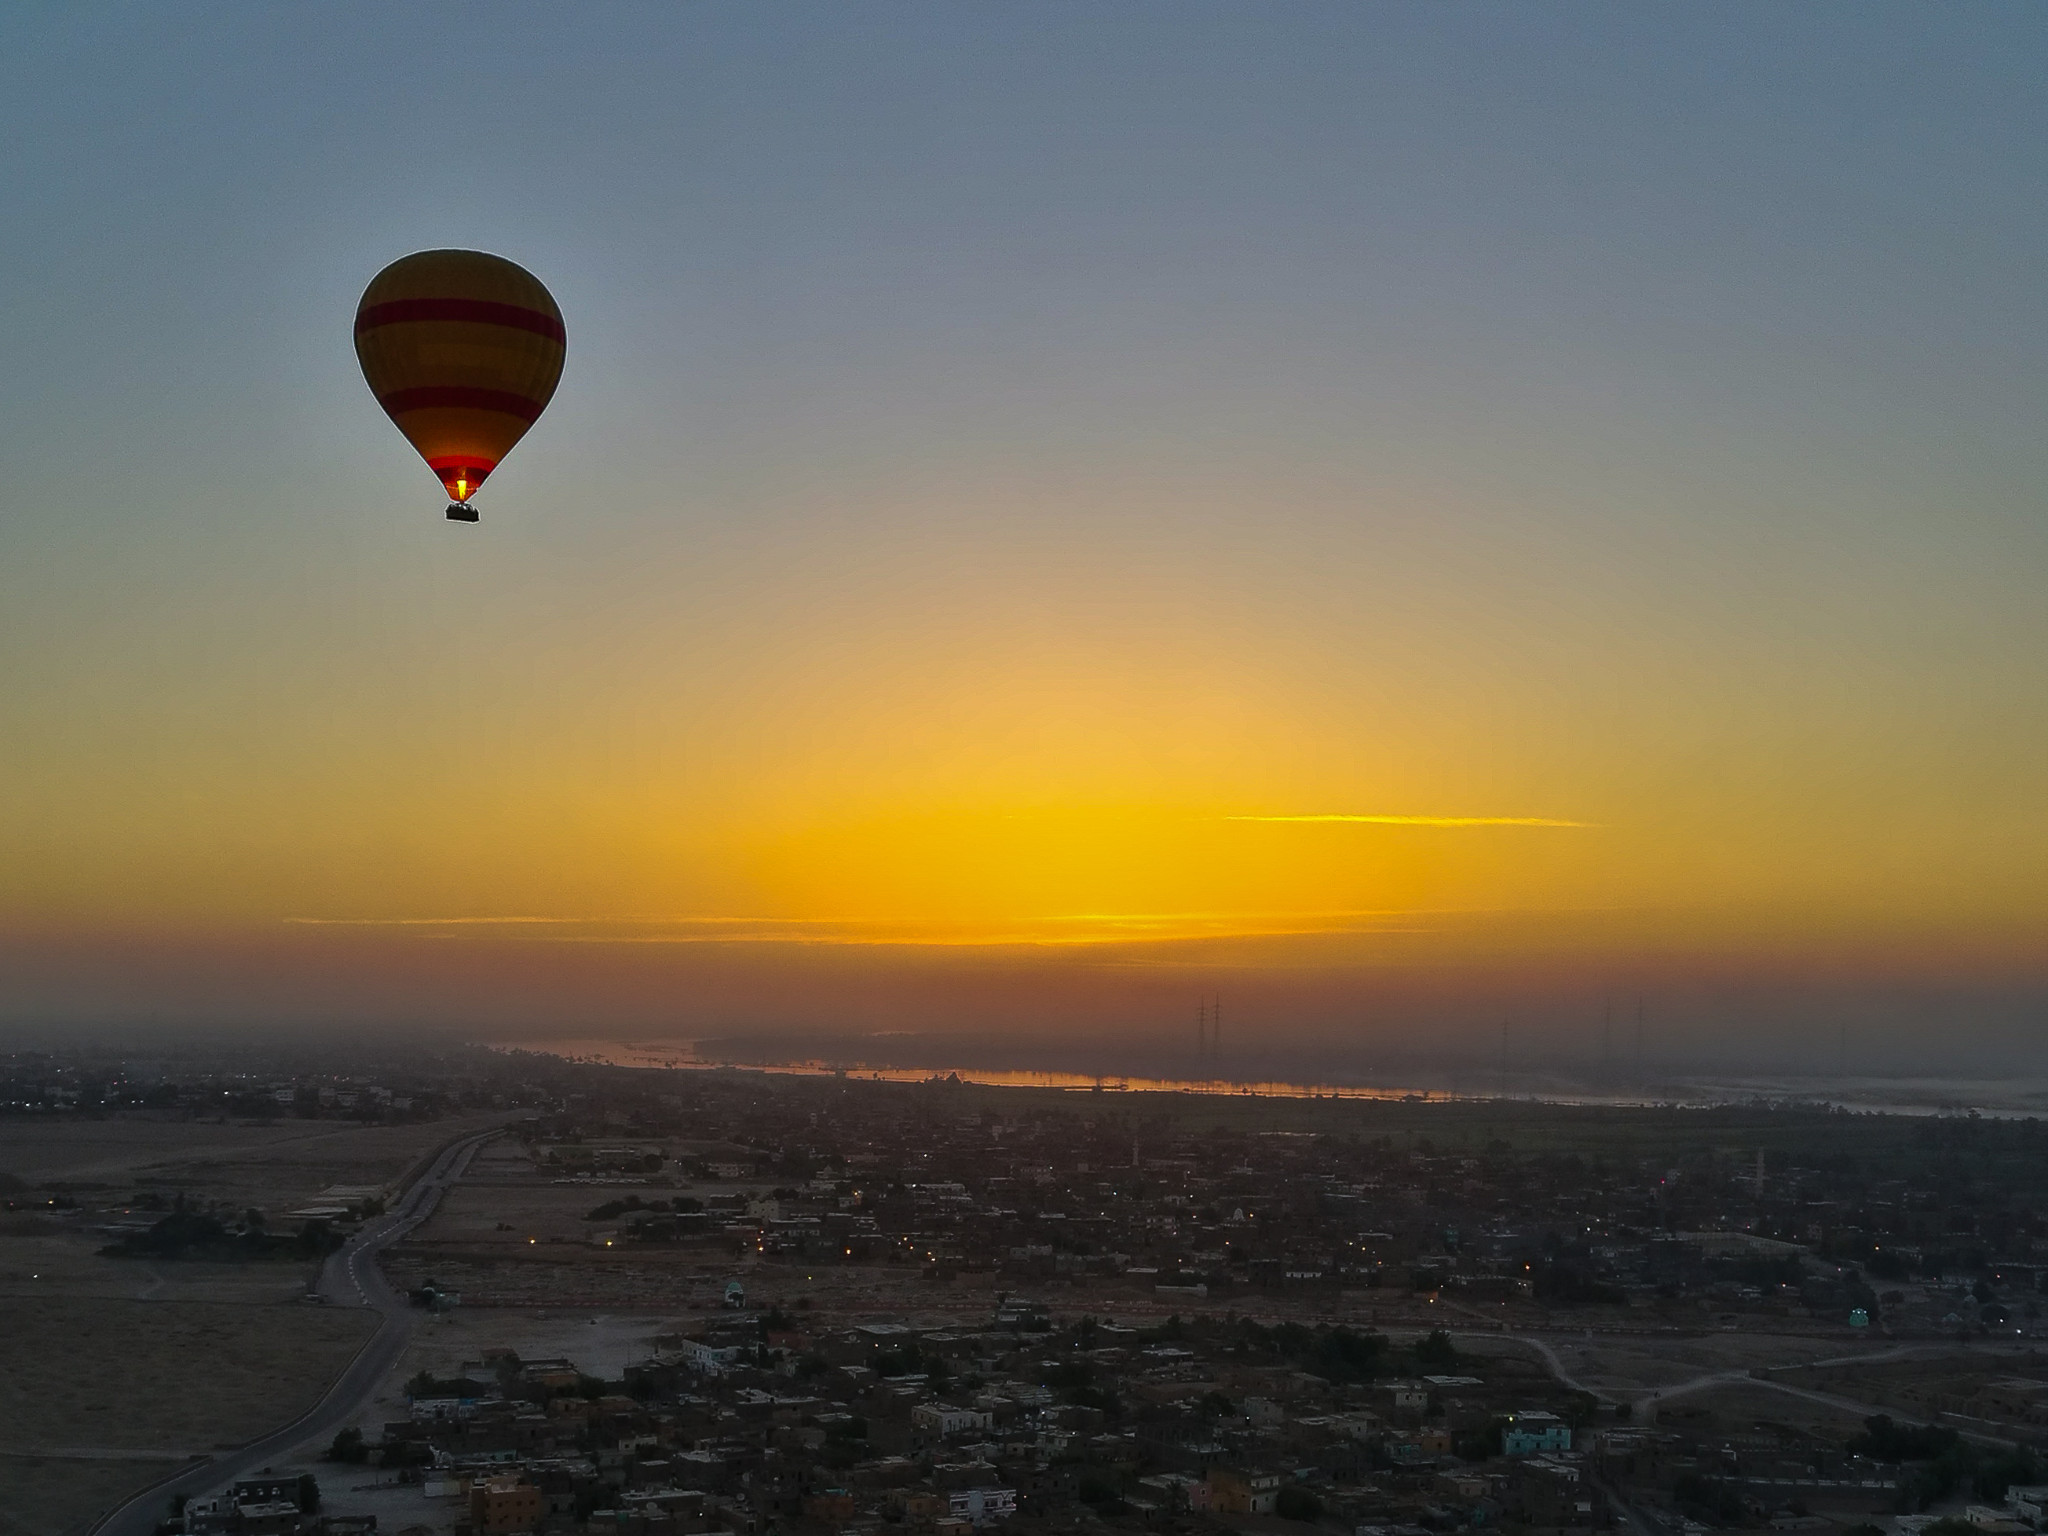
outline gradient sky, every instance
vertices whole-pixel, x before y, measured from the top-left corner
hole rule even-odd
[[[2048,314],[2048,12],[2036,6],[1173,5],[10,7],[0,30],[0,1019],[436,1019],[469,1027],[892,1028],[1069,1033],[1168,1028],[1215,990],[1257,1028],[1375,1049],[1406,1031],[1591,1017],[1609,996],[1648,994],[1698,1039],[1989,1038],[2032,1052],[2048,989]],[[363,387],[348,338],[356,297],[389,259],[441,244],[499,251],[550,285],[571,336],[561,392],[461,525]]]

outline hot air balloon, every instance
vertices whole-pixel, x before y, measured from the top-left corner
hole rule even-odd
[[[442,482],[451,498],[447,518],[477,522],[470,499],[543,411],[559,384],[567,337],[559,309],[543,284],[515,263],[484,252],[434,249],[404,256],[372,279],[359,304],[354,327],[355,347],[366,381],[385,411]]]

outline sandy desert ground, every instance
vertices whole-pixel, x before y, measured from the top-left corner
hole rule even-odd
[[[337,1184],[382,1185],[399,1179],[422,1155],[470,1127],[468,1120],[375,1128],[308,1120],[229,1125],[126,1118],[105,1120],[0,1122],[0,1170],[31,1190],[68,1194],[82,1209],[57,1216],[0,1217],[0,1524],[0,1536],[58,1536],[192,1454],[244,1441],[291,1418],[315,1401],[372,1330],[369,1313],[308,1305],[299,1300],[317,1267],[308,1261],[223,1264],[105,1258],[106,1232],[93,1230],[146,1190],[284,1213]]]

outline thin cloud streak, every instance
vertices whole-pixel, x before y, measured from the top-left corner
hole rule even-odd
[[[437,918],[291,917],[281,921],[296,927],[410,930],[432,940],[497,934],[526,943],[608,945],[793,945],[925,948],[1075,947],[1230,939],[1415,933],[1436,931],[1416,923],[1444,914],[1401,910],[1298,911],[1076,914],[1002,923],[947,923],[938,921],[727,917],[618,917],[470,916]]]
[[[1437,828],[1513,827],[1534,828],[1588,828],[1598,825],[1575,820],[1537,817],[1460,817],[1372,814],[1305,814],[1301,815],[1233,815],[1222,818],[1229,821],[1271,823],[1338,823]]]
[[[421,917],[288,917],[281,920],[291,926],[380,927],[511,926],[526,925],[556,926],[573,924],[778,926],[845,925],[853,920],[801,918],[713,916],[701,917],[592,917],[515,915],[503,916]]]
[[[1049,935],[1005,931],[963,937],[799,934],[658,934],[624,935],[565,934],[540,936],[535,942],[571,945],[761,945],[906,949],[1072,949],[1181,944],[1202,941],[1433,934],[1439,929],[1420,927],[1361,927],[1316,926],[1306,927],[1196,930],[1182,933],[1131,932]]]

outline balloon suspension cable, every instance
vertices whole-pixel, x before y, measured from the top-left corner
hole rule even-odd
[[[450,502],[446,510],[447,520],[475,523],[479,521],[479,515],[476,509],[467,501]]]

